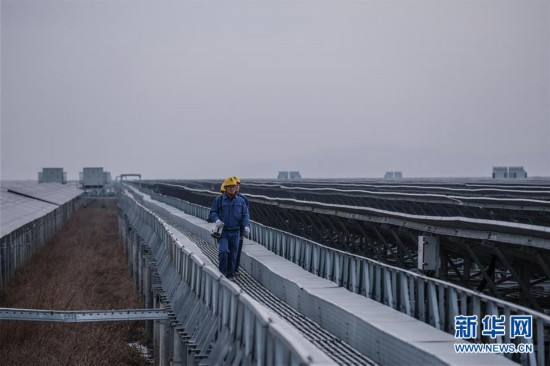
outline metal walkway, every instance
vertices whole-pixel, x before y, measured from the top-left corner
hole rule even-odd
[[[357,364],[364,365],[375,365],[376,363],[360,353],[334,335],[325,330],[311,320],[299,313],[290,306],[276,297],[244,270],[240,270],[240,274],[235,277],[234,282],[238,284],[244,292],[274,312],[293,326],[308,340],[314,344],[338,364],[343,365]],[[158,209],[155,213],[167,223],[178,230],[196,244],[217,267],[218,265],[218,249],[179,225]]]
[[[245,242],[241,266],[250,272],[232,282],[220,276],[220,286],[224,281],[238,285],[239,291],[255,299],[290,323],[310,342],[340,364],[366,363],[359,359],[352,361],[358,354],[366,359],[375,357],[380,364],[410,363],[436,363],[505,364],[510,360],[494,355],[457,355],[452,352],[452,344],[460,341],[441,331],[437,320],[435,327],[431,327],[390,307],[358,295],[357,291],[346,290],[339,280],[351,280],[338,277],[333,283],[307,271],[303,264],[297,266],[275,254],[280,248],[272,252],[254,242]],[[185,257],[198,255],[205,268],[215,268],[217,250],[208,234],[209,226],[201,219],[204,207],[186,207],[186,214],[179,210],[180,205],[166,204],[134,190],[135,199],[166,225],[165,230],[175,236],[164,245],[172,255],[175,267],[179,268],[188,261],[180,258],[170,241],[175,240],[181,242]],[[340,351],[348,341],[351,346],[351,355],[331,354],[336,350]],[[275,246],[283,244],[277,237],[269,235]],[[439,319],[437,311],[430,302],[430,313]],[[386,279],[385,275],[376,270],[376,277]],[[383,286],[387,290],[391,286],[389,282]],[[294,246],[299,249],[297,240]],[[326,332],[320,334],[320,328]],[[327,339],[326,334],[333,336]]]

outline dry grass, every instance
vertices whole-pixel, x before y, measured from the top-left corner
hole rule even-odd
[[[52,243],[37,253],[30,263],[19,270],[15,277],[1,289],[2,307],[61,310],[89,310],[141,308],[141,303],[131,284],[123,247],[118,238],[116,201],[104,199],[95,201],[75,214],[66,227],[54,239]],[[128,346],[127,342],[137,339],[142,340],[143,322],[108,322],[79,324],[12,321],[0,321],[0,364],[5,365],[145,365],[144,361],[137,352]]]

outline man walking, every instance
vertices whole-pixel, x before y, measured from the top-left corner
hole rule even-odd
[[[224,228],[218,241],[219,253],[219,271],[228,278],[233,278],[236,268],[240,234],[243,230],[242,236],[247,235],[250,231],[250,226],[248,206],[243,198],[236,194],[237,190],[237,183],[234,177],[228,177],[224,182],[225,193],[215,198],[212,204],[209,217],[211,221],[215,223],[217,228]]]

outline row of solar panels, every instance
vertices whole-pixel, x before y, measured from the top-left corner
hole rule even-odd
[[[57,183],[38,183],[35,181],[2,181],[0,184],[0,238],[5,236],[25,225],[53,211],[60,206],[81,195],[83,191],[73,186]]]
[[[251,203],[251,212],[256,220],[270,226],[278,227],[272,220],[296,220],[298,212],[326,215],[328,217],[356,220],[411,229],[420,231],[449,236],[483,240],[485,239],[518,245],[550,249],[550,223],[547,212],[525,211],[523,216],[538,220],[540,224],[519,221],[521,211],[508,210],[495,219],[487,214],[487,218],[480,218],[457,215],[441,215],[437,213],[438,205],[432,205],[435,211],[432,215],[426,214],[411,214],[404,212],[381,209],[365,206],[353,206],[314,201],[299,200],[288,198],[270,197],[250,194],[245,190],[245,195]],[[184,185],[164,183],[141,183],[141,187],[146,187],[165,195],[175,197],[193,203],[208,207],[213,197],[218,193],[213,191],[190,188]],[[279,211],[274,216],[266,215],[266,209]],[[292,215],[288,214],[288,209],[293,211]],[[348,225],[345,220],[341,224]],[[510,219],[510,215],[517,215]]]
[[[550,236],[550,200],[515,198],[507,198],[479,197],[470,199],[465,197],[455,198],[453,196],[386,192],[371,194],[359,191],[338,192],[327,188],[310,189],[298,188],[289,188],[261,185],[254,183],[245,183],[242,192],[252,201],[277,201],[281,205],[298,205],[307,211],[313,211],[312,207],[336,212],[345,213],[344,217],[352,218],[356,215],[377,216],[425,222],[431,220],[428,225],[442,226],[443,221],[452,224],[448,227],[464,228],[465,223],[473,223],[478,230],[481,224],[488,226],[509,227],[513,234],[519,228],[538,231],[540,226],[545,233],[544,237]],[[164,194],[173,195],[191,202],[209,206],[211,200],[203,201],[196,197],[203,195],[213,196],[219,192],[219,187],[205,181],[176,181],[169,183],[144,182],[140,184]],[[489,231],[496,230],[492,227],[487,227]]]
[[[328,181],[318,180],[313,180],[294,182],[284,182],[264,180],[242,180],[247,189],[280,190],[300,192],[304,193],[308,191],[322,193],[348,193],[369,195],[396,196],[413,198],[416,194],[422,199],[434,198],[438,196],[460,198],[490,197],[490,198],[550,200],[550,179],[541,179],[509,183],[494,183],[490,181],[455,180],[451,181],[429,180],[428,179],[404,182],[398,184],[372,180],[368,181],[332,180]],[[212,180],[194,181],[179,181],[192,188],[205,188],[218,190],[222,180]],[[176,180],[168,182],[178,184]]]

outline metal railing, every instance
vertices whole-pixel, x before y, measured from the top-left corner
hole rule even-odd
[[[232,350],[252,364],[275,364],[308,365],[334,363],[327,356],[306,340],[296,331],[283,326],[282,321],[274,318],[258,303],[242,291],[237,285],[223,277],[216,267],[205,263],[188,249],[182,246],[160,218],[126,193],[121,193],[119,197],[119,204],[125,216],[123,233],[129,228],[135,231],[148,245],[155,256],[164,291],[175,317],[170,326],[191,333],[192,329],[196,329],[196,322],[204,321],[203,327],[219,329],[218,337],[213,340],[214,344],[205,344],[205,348],[211,349],[210,353],[204,357],[215,363],[227,356],[226,351]],[[197,330],[198,335],[187,335],[196,338],[193,343],[210,339],[205,335],[210,329]],[[134,240],[135,247],[138,238],[130,239],[126,236],[125,241]],[[133,250],[128,257],[136,258]]]
[[[370,298],[451,334],[455,334],[455,315],[476,315],[479,320],[488,315],[505,315],[506,329],[510,329],[509,319],[511,315],[532,315],[533,338],[522,340],[533,344],[534,353],[517,355],[505,354],[508,358],[520,357],[515,360],[527,365],[546,365],[550,363],[550,316],[516,304],[502,300],[447,282],[386,264],[367,258],[328,247],[296,235],[251,221],[251,232],[250,239],[262,245],[272,252],[289,260],[316,275],[334,282],[350,291]],[[177,208],[190,215],[206,220],[211,209],[171,197],[162,195],[153,191],[142,189],[154,199]],[[511,339],[509,332],[496,338],[482,337],[477,331],[477,337],[471,341],[489,343],[521,343],[520,338]]]

